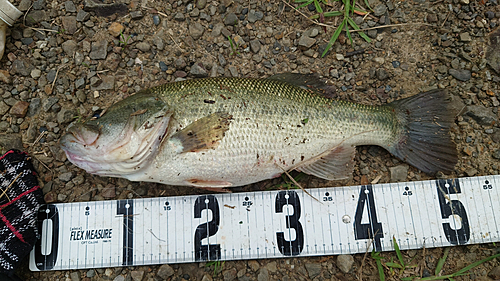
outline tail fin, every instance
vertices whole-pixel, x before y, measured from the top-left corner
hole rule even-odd
[[[452,172],[458,160],[456,146],[452,141],[449,132],[449,128],[454,121],[455,115],[453,111],[448,108],[448,93],[444,90],[431,90],[411,97],[393,102],[388,105],[394,109],[399,120],[403,127],[402,133],[397,143],[392,146],[387,148],[391,153],[399,158],[426,173],[432,174],[438,171]]]

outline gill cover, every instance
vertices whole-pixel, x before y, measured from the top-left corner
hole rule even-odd
[[[155,157],[167,130],[171,114],[163,101],[152,95],[148,91],[144,91],[119,102],[110,107],[100,118],[89,120],[83,123],[75,123],[70,126],[67,133],[61,140],[61,146],[72,163],[90,173],[106,176],[123,176],[135,173],[147,167]]]

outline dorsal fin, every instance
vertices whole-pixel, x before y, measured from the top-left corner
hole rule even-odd
[[[349,178],[351,176],[354,165],[355,147],[345,145],[341,145],[319,156],[294,169],[327,180],[337,180]]]
[[[288,73],[281,73],[266,78],[272,80],[282,81],[295,86],[299,87],[303,89],[312,91],[325,97],[330,98],[334,96],[336,89],[334,85],[327,83],[326,79],[322,78],[317,74],[311,73],[313,74]]]

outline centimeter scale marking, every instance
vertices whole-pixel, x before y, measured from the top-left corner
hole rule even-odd
[[[34,271],[146,265],[153,264],[193,262],[212,260],[232,260],[364,253],[368,250],[385,251],[394,251],[392,237],[396,238],[401,249],[414,249],[494,242],[500,241],[500,175],[480,177],[343,187],[307,189],[318,201],[299,190],[288,190],[225,194],[52,204],[41,206],[38,215],[38,224],[41,236],[30,256],[30,269]]]

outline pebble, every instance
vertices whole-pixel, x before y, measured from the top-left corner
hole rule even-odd
[[[61,46],[64,51],[68,56],[73,57],[75,54],[77,47],[77,43],[73,40],[67,40],[61,44]]]
[[[73,34],[76,32],[77,28],[77,24],[76,17],[74,16],[62,16],[61,19],[62,24],[65,31],[65,33],[72,34]]]
[[[311,279],[313,279],[321,273],[321,268],[322,270],[321,264],[317,263],[306,263],[305,266],[306,269],[309,277]]]
[[[142,280],[144,276],[145,272],[141,270],[140,271],[136,270],[130,272],[130,276],[133,281],[142,281]]]
[[[384,68],[378,68],[376,71],[376,75],[377,79],[381,80],[385,80],[389,78],[389,74],[387,72]]]
[[[0,70],[0,81],[1,81],[6,84],[10,84],[11,82],[10,73],[6,70]]]
[[[185,18],[184,14],[179,12],[180,13],[176,13],[174,17],[175,20],[178,21],[184,21],[185,19]]]
[[[264,14],[260,11],[250,10],[248,14],[248,21],[251,23],[255,23],[257,21],[261,20],[264,16]]]
[[[95,270],[93,269],[89,270],[86,272],[86,277],[87,277],[91,278],[95,276]]]
[[[298,44],[301,49],[305,50],[310,48],[316,43],[316,39],[308,37],[309,36],[302,35],[299,40]]]
[[[200,78],[209,76],[207,70],[203,67],[202,63],[196,63],[191,67],[190,74],[192,74],[194,76]]]
[[[55,97],[49,97],[48,99],[44,99],[42,103],[42,109],[46,112],[48,112],[54,104],[55,105],[59,100],[59,98]]]
[[[373,57],[373,61],[381,65],[385,63],[385,59],[381,57],[375,57],[374,59]]]
[[[264,268],[261,268],[257,277],[257,281],[268,281],[269,279],[269,273],[267,268],[263,267]]]
[[[98,60],[99,59],[105,59],[107,55],[108,40],[99,40],[95,42],[92,42],[91,53],[90,51],[89,57],[92,59]]]
[[[391,178],[391,182],[401,182],[406,181],[408,175],[408,171],[409,167],[410,166],[402,164],[404,165],[400,165],[393,167],[389,167]]]
[[[250,47],[253,53],[257,53],[259,52],[261,48],[261,44],[259,40],[257,39],[253,39],[255,40],[250,41]]]
[[[387,8],[385,4],[380,4],[376,6],[375,6],[373,10],[374,10],[374,15],[378,17],[379,17],[385,14],[387,10]]]
[[[468,167],[465,171],[465,172],[467,175],[467,176],[471,177],[477,174],[478,172],[478,170],[474,168],[470,167]]]
[[[493,152],[492,157],[495,159],[500,159],[500,149],[497,149],[497,150]]]
[[[160,23],[160,17],[156,14],[154,14],[153,17],[153,22],[157,27]]]
[[[84,22],[90,19],[90,13],[87,12],[83,10],[79,10],[77,14],[76,19],[79,22]]]
[[[132,11],[130,14],[130,15],[133,20],[137,20],[142,19],[144,15],[142,13],[139,9],[138,11]]]
[[[67,1],[63,4],[65,4],[65,8],[66,12],[68,12],[72,13],[77,11],[75,4],[71,1]]]
[[[69,182],[73,176],[73,173],[71,172],[66,172],[61,174],[60,174],[58,178],[60,180],[64,182]]]
[[[467,32],[463,32],[465,33],[460,33],[460,41],[464,42],[468,42],[473,40],[472,39],[469,33]]]
[[[233,13],[229,13],[224,19],[224,24],[228,26],[233,26],[238,24],[238,20],[237,16]]]
[[[198,0],[196,6],[200,9],[204,9],[207,3],[207,0]]]
[[[398,61],[394,61],[393,60],[392,65],[394,68],[398,68],[400,66],[400,62]]]
[[[80,272],[78,271],[74,271],[76,272],[72,272],[70,275],[71,281],[80,281]]]
[[[203,34],[205,29],[204,28],[199,22],[195,22],[197,23],[191,24],[189,26],[189,32],[190,34],[193,38],[195,40],[199,39]]]
[[[119,275],[117,276],[112,280],[115,281],[125,281],[125,277],[123,275]]]
[[[466,81],[470,80],[471,76],[471,72],[470,70],[460,69],[449,69],[448,73],[456,79],[462,81]]]
[[[140,42],[136,44],[136,47],[140,50],[145,53],[150,51],[151,47],[151,45],[149,43],[145,42]]]
[[[16,149],[23,150],[22,137],[18,134],[0,134],[0,147],[8,147],[8,149],[12,149],[10,148]]]
[[[170,265],[166,264],[165,264],[161,266],[160,267],[156,275],[165,280],[166,279],[174,274],[174,270],[173,269]]]
[[[32,78],[37,79],[41,76],[41,70],[37,69],[33,69],[31,72],[31,74],[30,74]]]
[[[465,114],[473,119],[480,125],[489,126],[497,122],[497,115],[493,114],[492,110],[481,105],[469,105],[471,106],[467,106],[467,110]]]
[[[101,75],[101,82],[99,85],[91,87],[92,90],[98,90],[96,91],[103,90],[112,90],[114,89],[115,79],[114,75],[109,75],[107,76]]]
[[[167,64],[162,61],[160,61],[159,64],[160,70],[164,72],[168,70],[168,68]]]
[[[237,270],[235,268],[231,268],[233,269],[226,270],[222,273],[224,281],[232,281],[236,279],[237,277]]]
[[[72,109],[68,109],[63,107],[57,114],[57,122],[60,124],[65,124],[70,122],[74,120],[74,117],[78,114]]]
[[[353,255],[341,255],[337,256],[337,262],[336,264],[337,266],[342,272],[347,273],[351,270],[354,263],[354,258],[351,256]]]
[[[12,64],[12,72],[19,74],[23,76],[28,76],[31,74],[31,70],[34,69],[34,66],[26,60],[16,59]]]
[[[29,103],[25,101],[18,101],[11,107],[10,111],[10,114],[15,117],[22,118],[24,118],[27,112],[28,111]]]
[[[117,22],[113,22],[108,28],[108,32],[112,35],[110,36],[117,37],[121,35],[125,28],[123,25]]]

